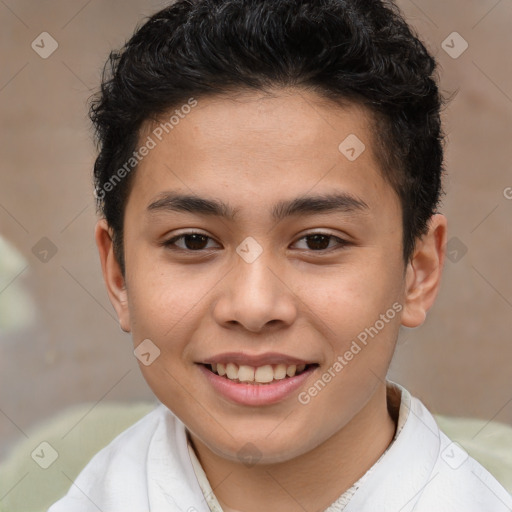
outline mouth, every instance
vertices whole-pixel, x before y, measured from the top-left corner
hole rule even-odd
[[[217,394],[232,403],[244,406],[261,407],[279,403],[295,396],[300,388],[306,385],[318,368],[319,364],[307,364],[303,362],[296,364],[281,363],[265,364],[259,361],[259,366],[252,366],[230,362],[226,363],[210,362],[197,365],[212,390]]]
[[[226,363],[200,363],[210,372],[231,382],[240,384],[267,385],[280,381],[290,380],[319,366],[317,363],[305,364],[286,364],[282,363],[278,364],[267,364],[259,366],[240,365],[232,362]]]

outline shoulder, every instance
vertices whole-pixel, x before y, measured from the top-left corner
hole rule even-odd
[[[418,499],[414,512],[425,512],[433,510],[441,512],[456,512],[460,510],[467,512],[512,512],[512,497],[498,481],[478,462],[467,453],[464,448],[450,438],[438,427],[436,422],[435,427],[439,441],[435,463],[423,488],[418,490]],[[419,399],[412,397],[413,411],[425,418],[432,418],[431,422],[435,422],[432,415]]]
[[[71,486],[67,494],[50,508],[48,512],[90,511],[92,503],[101,504],[116,504],[115,511],[128,507],[132,510],[144,510],[147,506],[147,488],[146,463],[153,437],[163,430],[172,437],[178,427],[175,416],[162,404],[160,404],[134,424],[122,432],[94,456],[81,472]]]
[[[106,470],[110,467],[121,463],[126,464],[137,464],[147,453],[153,436],[163,425],[174,424],[175,418],[164,405],[158,404],[154,409],[128,428],[122,432],[116,437],[104,448],[95,455],[84,469],[83,472],[92,470],[96,468]]]
[[[376,510],[394,512],[398,510],[404,512],[512,512],[512,498],[496,479],[480,464],[449,438],[439,427],[434,417],[419,399],[413,396],[403,387],[395,383],[390,383],[389,388],[395,390],[389,395],[396,401],[396,390],[399,390],[399,413],[395,438],[389,448],[374,466],[363,483],[357,490],[346,508],[346,512],[372,512]]]
[[[473,458],[457,443],[451,440],[445,433],[439,430],[441,444],[438,459],[433,469],[429,480],[420,498],[418,512],[431,509],[434,505],[443,511],[455,511],[463,509],[467,512],[512,512],[512,497],[488,470]]]

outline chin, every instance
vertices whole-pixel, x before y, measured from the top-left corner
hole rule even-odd
[[[288,434],[286,437],[282,436],[274,436],[270,438],[264,435],[250,434],[246,430],[239,435],[230,436],[224,432],[221,436],[214,438],[211,437],[211,430],[206,438],[199,436],[200,441],[211,451],[220,457],[235,462],[241,463],[247,467],[251,467],[255,465],[267,465],[287,462],[301,456],[321,442],[315,444],[312,440],[307,446],[304,442],[304,436],[299,434]]]

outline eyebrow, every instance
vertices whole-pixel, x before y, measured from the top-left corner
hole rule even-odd
[[[291,216],[318,214],[323,213],[348,213],[369,211],[369,207],[365,202],[349,193],[337,193],[300,197],[276,203],[273,207],[271,213],[274,220],[279,221]],[[186,212],[195,214],[221,217],[233,221],[239,210],[218,199],[205,198],[190,194],[165,193],[146,208],[149,213],[164,212]]]

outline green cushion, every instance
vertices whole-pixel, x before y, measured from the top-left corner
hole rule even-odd
[[[512,495],[512,426],[503,423],[472,418],[455,417],[440,415],[434,415],[439,427],[454,441],[459,443],[468,453],[491,473],[503,486]]]
[[[155,403],[147,402],[134,404],[118,403],[82,404],[64,410],[51,419],[28,432],[28,439],[24,439],[14,446],[6,460],[0,464],[0,512],[46,512],[49,506],[65,494],[76,477],[93,455],[106,445],[119,434],[155,407]],[[46,465],[54,455],[53,448],[59,456],[46,470],[40,464]],[[47,442],[52,448],[46,446],[37,449],[41,442]]]
[[[46,512],[49,506],[65,494],[75,478],[95,453],[105,446],[116,436],[154,408],[157,403],[145,402],[132,404],[120,403],[83,404],[66,409],[45,423],[38,425],[28,433],[29,437],[15,445],[6,459],[0,465],[0,512]],[[490,471],[508,491],[512,493],[512,427],[504,424],[469,418],[460,418],[436,415],[436,419],[441,429],[452,439],[457,442],[474,458]]]

